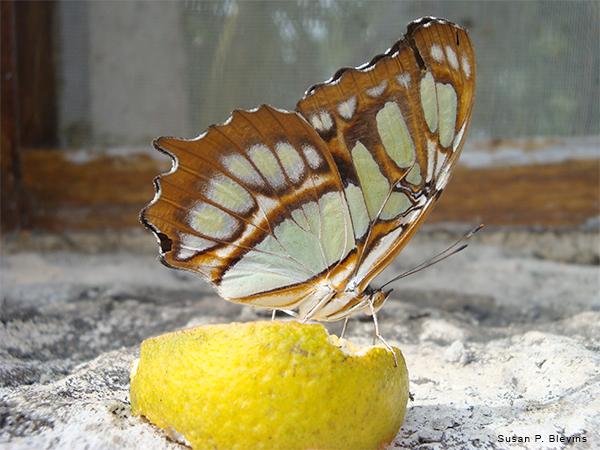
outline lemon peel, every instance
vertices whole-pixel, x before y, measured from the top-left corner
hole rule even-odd
[[[134,414],[142,415],[177,439],[197,449],[380,449],[394,439],[402,423],[408,399],[408,375],[402,353],[394,348],[398,362],[395,368],[393,355],[383,346],[370,346],[357,349],[348,341],[328,335],[323,325],[276,321],[206,325],[148,339],[142,343],[140,359],[132,364],[131,379],[131,403]]]

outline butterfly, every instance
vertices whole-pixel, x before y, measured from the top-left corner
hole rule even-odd
[[[373,316],[378,337],[376,314],[390,294],[370,287],[370,282],[396,257],[431,211],[447,183],[461,151],[471,119],[475,94],[476,66],[473,46],[466,30],[444,19],[425,17],[407,24],[407,34],[386,51],[360,67],[339,69],[330,80],[310,87],[292,112],[264,105],[252,110],[235,110],[225,123],[213,126],[193,140],[161,136],[153,142],[155,148],[173,158],[172,170],[154,179],[156,196],[140,215],[142,223],[157,236],[161,261],[169,267],[188,270],[203,277],[224,300],[287,312],[303,320],[336,321],[362,311]]]

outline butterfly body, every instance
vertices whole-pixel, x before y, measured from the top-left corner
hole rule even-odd
[[[340,69],[331,80],[311,87],[292,113],[264,105],[252,111],[235,111],[225,124],[213,126],[196,139],[188,140],[166,137],[155,140],[155,147],[173,157],[173,170],[155,179],[156,197],[141,213],[142,222],[155,233],[161,248],[161,258],[168,266],[189,270],[204,277],[223,299],[265,308],[285,310],[303,319],[338,320],[362,311],[373,314],[384,304],[388,294],[370,288],[368,283],[392,261],[425,219],[442,192],[457,160],[469,125],[475,93],[475,58],[467,31],[442,19],[424,18],[409,24],[406,36],[387,51],[361,67]]]

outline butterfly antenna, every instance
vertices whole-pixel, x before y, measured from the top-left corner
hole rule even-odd
[[[422,263],[390,280],[380,287],[379,290],[383,289],[388,285],[394,282],[413,274],[440,262],[460,252],[469,246],[468,244],[464,244],[457,248],[456,247],[464,241],[472,236],[482,228],[483,223],[469,232],[462,238],[442,252]]]

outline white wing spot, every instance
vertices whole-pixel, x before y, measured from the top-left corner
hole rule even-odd
[[[433,133],[437,130],[438,120],[438,103],[435,83],[434,78],[431,72],[427,72],[421,81],[420,86],[420,95],[421,103],[426,122],[431,133]]]
[[[381,96],[385,91],[387,87],[387,80],[383,80],[383,82],[376,86],[369,88],[365,91],[369,96],[373,98],[377,98]]]
[[[465,122],[457,134],[454,140],[452,147],[453,147],[453,151],[456,151],[461,142],[463,138],[464,133],[466,129],[466,122]]]
[[[433,177],[433,175],[436,171],[437,150],[437,146],[434,141],[428,139],[427,156],[427,168],[426,181],[429,182]]]
[[[320,115],[320,119],[323,126],[323,131],[326,131],[332,128],[333,124],[333,122],[329,113],[325,111],[322,111]]]
[[[459,70],[459,64],[458,59],[456,54],[451,46],[447,45],[445,49],[446,49],[446,53],[448,60],[450,64],[455,70]]]
[[[462,66],[463,72],[464,72],[467,79],[470,78],[471,70],[471,66],[468,58],[467,55],[463,55],[462,60]]]
[[[250,157],[256,166],[261,172],[272,186],[281,187],[285,184],[285,179],[281,170],[281,168],[275,157],[268,147],[262,144],[257,144],[250,148],[249,153]]]
[[[442,48],[437,44],[432,44],[430,50],[432,58],[438,63],[441,63],[444,59],[444,54]]]
[[[276,149],[277,155],[284,169],[290,180],[296,183],[301,181],[305,172],[305,166],[301,157],[293,146],[286,142],[280,142],[276,144]]]
[[[238,225],[231,215],[210,204],[199,202],[188,212],[188,223],[192,229],[206,236],[218,239],[226,239],[231,237]]]
[[[399,107],[396,102],[387,102],[383,108],[376,114],[376,120],[377,128],[381,141],[386,152],[397,165],[403,168],[410,167],[415,162],[415,146]]]
[[[403,225],[411,224],[411,223],[415,222],[421,211],[420,207],[419,209],[415,208],[409,212],[404,216],[401,218],[399,223]],[[420,197],[424,199],[427,197]]]
[[[253,185],[263,185],[262,179],[247,159],[239,155],[234,155],[227,158],[224,164],[229,170],[231,174],[248,184]]]
[[[341,117],[347,120],[351,119],[354,114],[356,110],[357,101],[356,96],[352,96],[338,105],[338,112]]]
[[[404,73],[396,76],[397,79],[400,85],[404,87],[405,89],[409,89],[410,87],[411,82],[411,78],[409,73]]]
[[[182,234],[180,240],[179,249],[177,253],[177,259],[186,260],[192,257],[198,253],[202,252],[216,245],[216,243],[212,241],[194,235],[188,234]]]
[[[244,213],[251,209],[254,203],[246,190],[238,183],[226,177],[215,177],[209,184],[210,188],[207,193],[207,198],[227,209],[239,213]]]
[[[438,103],[439,119],[439,142],[443,147],[448,148],[452,143],[454,137],[457,113],[457,94],[452,85],[450,84],[437,83],[436,87]]]
[[[436,189],[439,191],[445,188],[446,185],[450,177],[450,171],[451,165],[447,164],[442,167],[436,181]]]
[[[415,217],[419,214],[413,214],[412,212],[401,218],[396,223],[397,228],[391,231],[380,239],[375,246],[366,250],[368,253],[360,265],[356,270],[354,280],[362,280],[366,277],[368,272],[375,266],[380,259],[384,258],[389,249],[393,247],[405,229],[401,225],[409,223],[406,219],[407,216],[411,218]],[[353,283],[352,279],[349,284]],[[354,284],[358,284],[355,281]]]
[[[318,131],[324,131],[324,126],[321,120],[317,114],[315,114],[310,117],[310,122],[313,128]]]
[[[375,218],[379,210],[384,203],[390,189],[390,185],[388,179],[383,175],[379,166],[370,151],[358,140],[351,152],[352,159],[360,182],[363,190],[368,212],[371,219]]]
[[[321,158],[317,152],[312,146],[308,145],[304,145],[302,148],[305,157],[309,165],[312,169],[316,169],[320,166],[322,162]]]
[[[444,170],[449,170],[450,165],[447,163],[449,158],[452,155],[449,153],[445,154],[440,152],[437,154],[437,158],[436,169],[435,178],[437,179]]]
[[[350,212],[355,238],[359,239],[361,237],[367,232],[369,223],[369,217],[364,198],[363,191],[357,186],[351,183],[350,182],[344,190]]]

